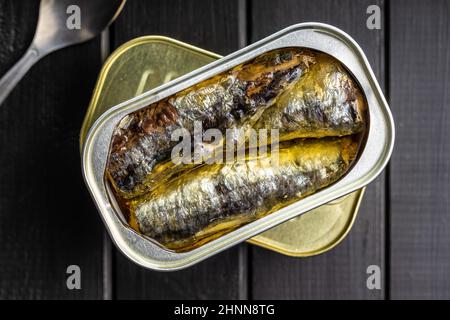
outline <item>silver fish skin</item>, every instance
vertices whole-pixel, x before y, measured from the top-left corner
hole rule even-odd
[[[338,138],[308,139],[296,141],[294,145],[278,150],[278,165],[274,166],[271,157],[276,156],[249,158],[244,161],[227,164],[205,165],[188,174],[182,176],[167,186],[162,186],[142,198],[134,200],[130,208],[130,213],[136,220],[140,232],[170,249],[179,249],[188,246],[202,238],[219,233],[227,228],[231,230],[289,204],[334,182],[345,173],[356,154],[357,144],[350,137]]]
[[[120,122],[113,135],[112,145],[107,168],[107,175],[115,190],[121,193],[124,197],[129,198],[147,192],[150,184],[154,184],[157,180],[158,171],[154,169],[160,164],[170,160],[171,150],[179,141],[171,141],[172,133],[178,129],[187,129],[192,135],[194,121],[202,121],[203,129],[214,128],[222,130],[226,128],[238,128],[245,125],[251,125],[267,107],[269,107],[286,88],[300,78],[303,73],[314,61],[314,53],[297,48],[284,48],[267,53],[247,63],[181,92],[173,96],[127,116]],[[169,172],[164,166],[164,175],[168,176]]]
[[[275,104],[266,110],[255,125],[255,129],[266,128],[279,129],[280,141],[297,138],[336,136],[343,136],[362,132],[366,127],[367,104],[362,91],[348,71],[344,69],[340,62],[330,56],[319,53],[316,57],[316,63],[308,71],[290,90],[283,93]]]

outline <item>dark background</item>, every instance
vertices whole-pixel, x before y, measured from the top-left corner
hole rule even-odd
[[[398,0],[392,1],[356,0],[209,0],[156,0],[148,1],[128,0],[124,10],[107,34],[88,42],[52,53],[33,67],[0,108],[0,298],[70,298],[99,299],[105,298],[256,299],[348,299],[450,298],[450,204],[449,195],[450,175],[450,2],[445,0]],[[240,245],[186,270],[172,273],[152,272],[134,265],[112,247],[82,180],[78,144],[79,131],[102,61],[109,52],[102,51],[102,40],[111,51],[126,41],[142,35],[165,35],[225,55],[292,24],[309,21],[326,22],[341,28],[355,38],[365,52],[388,99],[396,121],[397,137],[392,159],[385,173],[369,186],[358,218],[349,236],[333,251],[311,258],[291,258],[246,244]],[[4,74],[23,54],[32,40],[37,20],[39,1],[0,0],[0,75]],[[82,272],[82,290],[66,289],[66,267],[72,264],[80,265]],[[366,267],[375,264],[382,268],[382,290],[367,290]],[[372,4],[380,5],[382,15],[382,30],[368,30],[366,8]]]

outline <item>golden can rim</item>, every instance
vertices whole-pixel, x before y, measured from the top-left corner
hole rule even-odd
[[[140,45],[144,43],[159,42],[176,46],[180,48],[189,50],[197,54],[201,54],[219,60],[222,56],[207,50],[183,42],[169,37],[156,35],[147,35],[138,37],[130,40],[121,45],[111,53],[104,63],[102,67],[93,91],[92,97],[89,103],[88,108],[81,127],[79,141],[81,150],[88,132],[93,123],[92,119],[107,75],[111,67],[119,57],[132,47]],[[298,257],[304,258],[318,255],[329,251],[342,242],[346,237],[352,228],[359,212],[359,209],[363,199],[366,187],[354,191],[359,193],[352,210],[351,218],[346,224],[341,233],[332,241],[327,245],[315,250],[307,251],[299,251],[286,249],[282,247],[269,244],[269,243],[252,238],[246,240],[246,242],[290,257]]]
[[[346,225],[346,226],[340,234],[329,244],[319,249],[310,251],[302,251],[304,252],[293,250],[285,249],[279,246],[272,245],[268,243],[251,238],[245,241],[247,242],[260,247],[291,257],[297,257],[302,258],[315,256],[329,251],[334,248],[342,242],[346,237],[352,228],[355,222],[365,193],[366,187],[364,187],[355,192],[359,193],[352,213],[350,221]]]

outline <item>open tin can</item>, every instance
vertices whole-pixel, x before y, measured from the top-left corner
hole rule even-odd
[[[218,55],[166,37],[156,36],[144,36],[130,41],[121,46],[113,53],[105,64],[102,70],[82,127],[80,138],[80,149],[83,144],[88,130],[97,118],[112,107],[122,102],[218,59]],[[321,253],[329,250],[338,244],[350,230],[356,217],[365,190],[360,189],[344,197],[323,205],[289,221],[260,234],[246,241],[257,245],[290,256],[305,257]]]
[[[80,144],[84,144],[83,151],[83,169],[86,182],[113,240],[126,256],[144,267],[161,270],[173,270],[188,266],[246,239],[260,246],[292,256],[308,256],[329,250],[345,237],[355,219],[363,193],[363,187],[377,176],[386,164],[392,150],[394,135],[393,121],[385,100],[366,58],[359,47],[348,35],[337,29],[323,24],[308,23],[292,26],[216,62],[218,55],[164,37],[144,37],[132,40],[115,51],[105,64],[101,74],[82,128]],[[177,253],[166,250],[156,245],[130,228],[110,202],[104,179],[105,165],[112,132],[115,126],[125,115],[141,108],[270,50],[278,48],[295,46],[311,48],[327,53],[341,61],[353,74],[361,86],[368,102],[371,121],[366,146],[358,161],[350,172],[336,183],[287,207],[240,228],[189,252]],[[140,94],[155,87],[156,89]],[[158,86],[169,81],[167,85]],[[297,216],[308,211],[306,215]]]

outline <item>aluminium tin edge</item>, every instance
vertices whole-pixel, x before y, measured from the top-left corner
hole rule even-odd
[[[110,235],[118,248],[130,259],[141,266],[151,269],[165,271],[183,269],[292,218],[363,187],[375,179],[385,167],[393,150],[395,132],[393,118],[383,94],[365,55],[357,43],[346,33],[332,26],[320,23],[301,23],[287,28],[238,51],[161,86],[120,104],[106,112],[94,123],[89,132],[83,148],[82,161],[83,174],[85,181]],[[114,128],[123,117],[132,112],[142,108],[242,63],[273,49],[296,46],[310,48],[327,53],[339,60],[348,68],[359,83],[366,97],[369,107],[369,117],[370,121],[366,144],[358,160],[347,174],[335,183],[295,203],[246,225],[188,252],[177,253],[164,249],[131,229],[119,214],[104,179],[104,174],[110,143]]]

